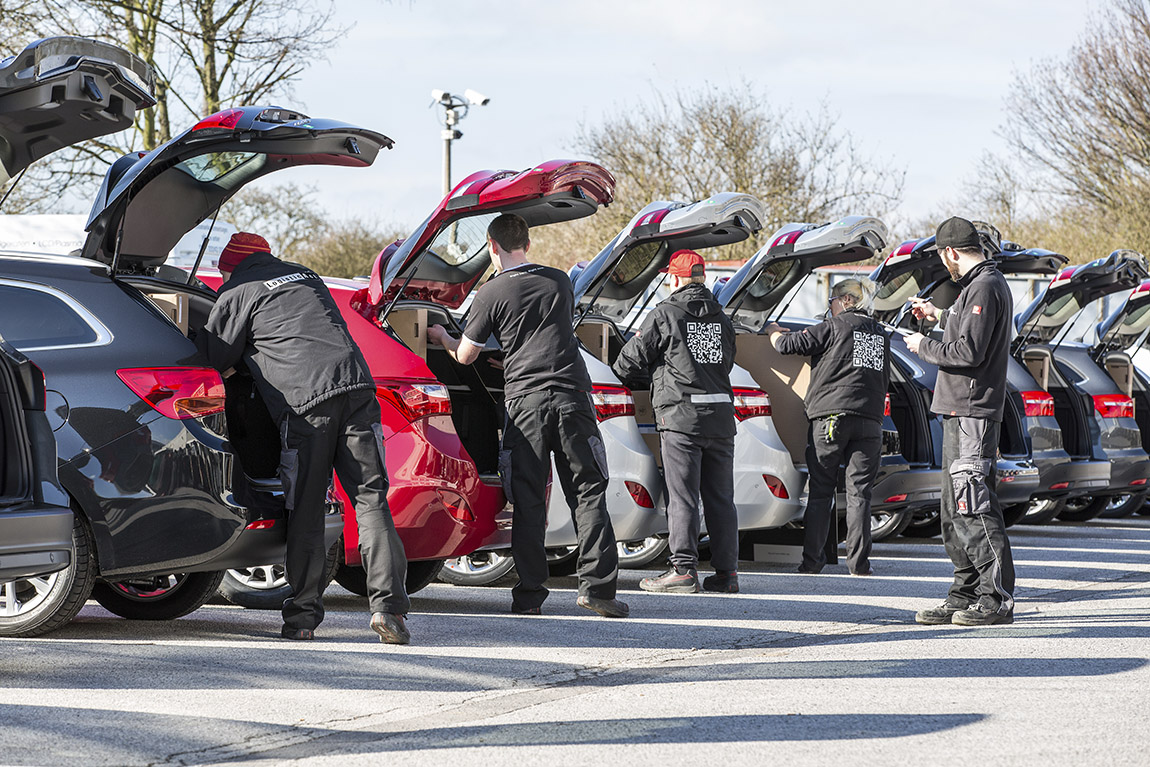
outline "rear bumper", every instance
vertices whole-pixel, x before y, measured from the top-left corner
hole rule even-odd
[[[43,575],[62,570],[71,563],[73,512],[69,508],[28,503],[0,509],[0,581]]]
[[[1109,484],[1103,492],[1094,495],[1119,494],[1147,489],[1147,481],[1150,477],[1150,456],[1140,450],[1136,451],[1123,451],[1108,452],[1110,468]]]
[[[1040,486],[1040,471],[1032,462],[1025,460],[1020,461],[1005,459],[998,459],[996,469],[996,491],[1001,504],[1008,505],[1027,503]]]
[[[770,418],[763,416],[748,419],[738,423],[735,439],[734,460],[734,497],[738,518],[738,527],[740,531],[777,528],[801,517],[804,507],[802,497],[805,490],[806,475],[794,466],[792,457],[780,440]],[[764,475],[775,477],[781,482],[787,498],[778,497],[768,487]]]
[[[210,571],[249,567],[284,562],[286,557],[286,520],[276,519],[271,527],[257,529],[247,528],[239,535],[234,544],[219,556],[204,564],[191,569],[191,571]],[[343,532],[344,520],[337,503],[328,506],[324,522],[324,536],[325,550],[336,544]]]
[[[1039,489],[1036,494],[1040,497],[1076,497],[1084,495],[1092,495],[1110,486],[1111,463],[1104,461],[1071,459],[1065,462],[1051,463],[1036,461],[1040,470]]]
[[[941,470],[928,467],[914,467],[905,463],[892,463],[882,465],[872,489],[872,511],[914,510],[938,505],[941,497]]]

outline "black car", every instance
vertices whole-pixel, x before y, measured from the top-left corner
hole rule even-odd
[[[1067,499],[1057,517],[1069,521],[1084,521],[1104,512],[1117,496],[1125,496],[1132,505],[1140,505],[1150,474],[1150,458],[1143,447],[1132,394],[1134,367],[1129,355],[1102,345],[1097,346],[1079,341],[1067,342],[1063,338],[1085,307],[1106,295],[1136,288],[1148,275],[1140,257],[1131,259],[1128,252],[1116,251],[1105,258],[1062,269],[1030,304],[1015,316],[1016,335],[1011,353],[1027,367],[1041,387],[1053,395],[1055,414],[1061,428],[1064,447],[1075,461],[1102,461],[1109,466],[1108,482],[1086,494]]]
[[[367,167],[391,140],[377,133],[330,120],[317,120],[277,107],[248,107],[215,114],[151,153],[127,155],[110,168],[94,205],[81,257],[37,257],[0,254],[0,323],[10,339],[43,369],[48,387],[48,410],[58,442],[60,480],[80,517],[76,545],[93,550],[88,568],[66,568],[35,616],[0,615],[0,633],[36,633],[69,620],[68,606],[91,595],[106,608],[127,618],[168,619],[193,611],[214,593],[226,569],[283,560],[285,541],[282,500],[275,475],[279,460],[278,432],[243,371],[224,381],[200,357],[190,336],[204,324],[217,295],[182,270],[164,265],[169,252],[185,233],[209,216],[246,183],[273,171],[308,163]],[[331,504],[325,530],[334,565],[343,524],[339,505]]]

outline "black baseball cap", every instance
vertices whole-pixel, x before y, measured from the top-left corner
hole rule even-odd
[[[940,252],[947,247],[958,249],[967,249],[972,248],[981,250],[981,243],[978,231],[972,222],[959,217],[952,217],[941,223],[937,230],[935,246]]]

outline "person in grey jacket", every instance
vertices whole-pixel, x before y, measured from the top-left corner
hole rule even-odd
[[[701,497],[715,573],[702,581],[703,590],[737,593],[738,523],[733,497],[733,464],[735,425],[734,399],[729,378],[735,355],[734,327],[705,284],[705,262],[695,251],[680,250],[672,255],[668,269],[672,294],[652,310],[637,333],[623,347],[612,368],[623,382],[650,374],[653,403],[668,494],[668,522],[671,568],[659,576],[642,579],[640,589],[657,592],[699,592],[697,544],[700,532],[699,506]]]
[[[799,572],[817,575],[826,564],[826,546],[832,523],[832,507],[841,466],[845,465],[847,539],[846,544],[849,572],[862,576],[873,574],[869,559],[871,548],[871,492],[881,462],[882,424],[889,381],[889,338],[882,326],[865,312],[867,291],[858,279],[847,279],[836,284],[831,291],[828,319],[817,325],[790,333],[773,323],[765,329],[779,353],[811,356],[811,377],[804,404],[809,425],[806,459],[809,475],[808,503],[804,514],[804,550]]]
[[[410,636],[403,619],[410,605],[405,589],[406,557],[386,501],[387,483],[379,405],[370,371],[321,277],[304,267],[275,258],[262,236],[237,232],[223,250],[219,263],[224,282],[204,328],[195,339],[211,365],[223,373],[241,364],[248,369],[281,434],[281,476],[288,515],[286,573],[293,595],[284,603],[281,636],[290,639],[314,639],[314,631],[324,617],[322,594],[325,585],[324,502],[334,468],[355,508],[372,614],[370,625],[384,643],[408,644]]]
[[[995,463],[1004,404],[1012,309],[1011,291],[995,263],[985,258],[976,227],[969,221],[955,217],[941,223],[935,239],[939,255],[962,292],[947,312],[941,312],[928,300],[912,299],[914,316],[924,320],[938,320],[944,329],[941,341],[916,333],[906,337],[907,347],[925,361],[940,366],[931,409],[944,417],[941,523],[943,541],[956,573],[947,598],[940,606],[917,612],[916,621],[923,624],[952,623],[971,626],[1013,622],[1015,572],[1001,509],[995,490]]]

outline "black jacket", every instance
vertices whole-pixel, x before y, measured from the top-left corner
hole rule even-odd
[[[651,311],[637,334],[624,345],[612,368],[623,382],[647,372],[651,374],[652,399],[658,429],[705,437],[726,437],[735,435],[734,401],[729,376],[734,364],[735,338],[733,326],[708,287],[693,282],[675,292]]]
[[[962,289],[957,300],[940,318],[944,332],[942,341],[926,338],[920,344],[919,355],[923,360],[939,367],[931,411],[947,416],[963,416],[985,418],[1001,422],[1004,409],[1013,299],[1005,278],[994,263],[988,260],[978,264],[958,282]]]
[[[355,344],[338,307],[318,275],[301,266],[280,260],[269,254],[257,252],[241,262],[221,291],[203,330],[197,333],[196,343],[214,368],[223,371],[245,361],[273,419],[279,422],[287,412],[299,414],[332,397],[350,391],[375,388],[365,359]]]
[[[889,379],[890,349],[889,336],[877,321],[859,310],[848,310],[817,325],[798,331],[781,334],[775,346],[782,354],[797,354],[811,357],[812,372],[805,403],[807,418],[813,419],[836,414],[852,414],[882,422]]]

